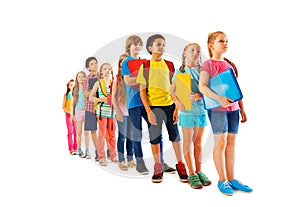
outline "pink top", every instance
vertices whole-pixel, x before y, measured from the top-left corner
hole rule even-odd
[[[209,74],[209,78],[211,78],[217,75],[230,68],[234,68],[226,61],[221,61],[209,59],[210,60],[205,61],[202,66],[200,70],[200,71],[204,71],[208,73]],[[233,104],[227,107],[221,107],[215,108],[212,110],[227,111],[234,111],[239,109],[239,106],[237,101],[233,103],[231,103]]]

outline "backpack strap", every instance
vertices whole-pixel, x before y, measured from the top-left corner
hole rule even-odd
[[[175,71],[174,65],[173,62],[166,60],[164,60],[167,65],[169,70],[169,74],[170,84],[172,84],[172,78]]]
[[[149,76],[150,64],[150,60],[146,60],[148,61],[143,62],[143,67],[144,71],[143,69],[143,74],[145,78],[146,82],[146,92],[148,92],[148,82]]]

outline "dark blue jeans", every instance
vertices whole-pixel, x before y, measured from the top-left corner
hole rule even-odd
[[[123,122],[117,121],[118,128],[118,132],[117,147],[119,163],[125,161],[125,154],[124,149],[125,139],[126,141],[126,145],[127,161],[129,161],[133,160],[133,149],[134,149],[133,145],[134,145],[132,137],[133,137],[132,125],[128,116],[123,116]]]
[[[142,146],[141,142],[142,138],[142,119],[143,117],[148,126],[148,130],[150,126],[150,125],[148,121],[147,114],[145,108],[142,106],[138,107],[136,107],[128,110],[129,112],[130,121],[131,121],[133,127],[133,131],[134,153],[136,158],[137,164],[144,163],[143,156]],[[161,161],[162,163],[164,162],[163,157],[163,143],[161,138],[160,147]],[[162,134],[160,134],[160,137],[162,137]]]

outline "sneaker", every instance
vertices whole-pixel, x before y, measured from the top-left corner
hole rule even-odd
[[[152,182],[154,183],[158,183],[162,182],[163,178],[163,165],[160,163],[155,163],[154,168],[154,175],[152,177]]]
[[[233,194],[233,190],[229,182],[227,181],[218,181],[218,187],[221,192],[225,195],[232,196]]]
[[[149,174],[149,173],[148,169],[147,169],[145,164],[143,162],[142,164],[138,164],[136,165],[136,169],[140,174],[144,175]]]
[[[202,184],[199,178],[198,174],[194,174],[194,175],[188,177],[188,181],[191,187],[195,189],[200,189],[202,188]]]
[[[176,164],[176,169],[179,176],[181,182],[188,182],[188,176],[186,171],[185,164],[181,162],[178,162],[178,164]]]
[[[102,166],[106,166],[107,164],[107,162],[105,158],[102,158],[99,160],[99,164]]]
[[[72,151],[74,150],[70,151],[70,154],[73,155],[77,155],[77,151]]]
[[[78,155],[80,158],[84,158],[85,156],[83,152],[84,151],[80,151],[79,150]]]
[[[128,167],[132,168],[136,167],[136,162],[135,164],[134,160],[130,160],[130,162],[129,160],[127,164],[128,166]]]
[[[98,162],[99,160],[97,151],[95,151],[95,161]]]
[[[128,167],[125,161],[121,161],[123,162],[119,162],[119,168],[122,170],[128,170]]]
[[[254,190],[248,186],[243,184],[237,180],[233,179],[235,180],[230,181],[229,183],[233,190],[239,190],[245,192],[251,192]]]
[[[85,157],[86,159],[90,159],[90,153],[88,152],[86,152]]]
[[[118,161],[117,157],[115,157],[111,159],[111,162],[118,162]]]
[[[165,163],[163,163],[163,172],[166,173],[173,174],[177,171],[175,169],[169,166]]]
[[[201,172],[197,173],[197,174],[201,182],[204,186],[208,186],[212,183],[211,182],[204,173]]]

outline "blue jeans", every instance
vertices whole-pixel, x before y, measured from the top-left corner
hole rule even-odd
[[[138,107],[136,107],[128,110],[129,112],[130,121],[131,121],[133,128],[133,132],[134,152],[136,159],[137,164],[139,164],[144,163],[143,156],[142,146],[141,142],[142,138],[142,117],[143,117],[147,124],[149,130],[150,125],[148,121],[147,114],[145,108],[142,106]],[[164,162],[163,157],[163,143],[161,138],[160,147],[161,161],[162,163]],[[160,134],[160,137],[162,137],[162,134]]]
[[[117,121],[118,128],[118,132],[117,147],[119,163],[125,161],[125,158],[124,145],[126,139],[126,145],[127,161],[129,161],[133,160],[133,151],[134,147],[133,146],[134,144],[132,139],[133,135],[132,126],[130,120],[128,116],[123,116],[123,122]]]

